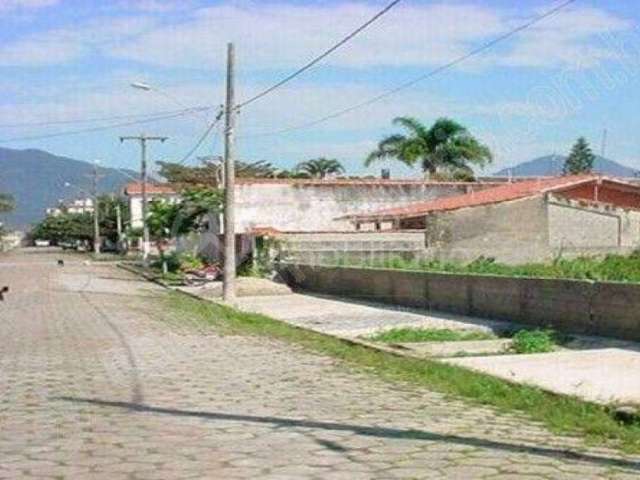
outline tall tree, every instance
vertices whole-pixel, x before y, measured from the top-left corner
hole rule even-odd
[[[565,175],[571,175],[587,173],[591,172],[594,165],[595,157],[588,143],[584,137],[580,137],[573,146],[570,153],[565,162],[563,171]]]
[[[217,215],[222,211],[223,195],[219,190],[199,187],[189,187],[183,192],[181,201],[177,203],[171,203],[160,200],[153,201],[150,205],[150,213],[148,222],[151,235],[157,240],[162,242],[178,236],[186,234],[198,228],[204,216],[211,214]]]
[[[130,223],[130,215],[128,203],[122,198],[109,195],[101,195],[98,199],[98,216],[100,223],[100,232],[102,237],[108,239],[115,244],[118,240],[117,219],[117,209],[120,208],[120,218],[123,228]]]
[[[89,242],[93,241],[93,215],[90,213],[62,213],[55,216],[48,216],[34,227],[31,231],[31,237],[35,239],[49,240],[55,244],[65,241],[84,241]]]
[[[220,160],[212,157],[202,158],[199,166],[186,166],[178,163],[166,162],[158,162],[160,169],[159,174],[169,182],[181,188],[186,188],[190,186],[197,186],[218,187],[222,180],[222,164]],[[277,168],[267,161],[261,160],[262,161],[250,162],[237,161],[235,166],[237,178],[274,178],[278,176],[280,172]]]
[[[2,193],[0,193],[0,213],[6,213],[12,211],[15,207],[15,202],[12,196],[8,194]]]
[[[329,159],[322,157],[299,163],[296,167],[294,171],[307,175],[312,178],[324,178],[328,175],[333,174],[339,174],[344,173],[345,170],[341,163],[335,159]]]
[[[443,171],[470,171],[472,166],[484,167],[492,161],[492,154],[489,148],[477,140],[464,126],[448,118],[440,118],[430,128],[418,120],[410,117],[398,117],[393,120],[393,124],[400,126],[405,130],[407,134],[396,134],[388,136],[379,142],[377,149],[370,153],[365,162],[366,167],[377,161],[389,159],[395,159],[413,168],[419,162],[423,171],[431,176]]]
[[[6,213],[11,211],[15,208],[15,204],[14,200],[12,196],[8,194],[0,193],[0,213]],[[0,223],[0,240],[6,234],[6,230],[1,220]]]

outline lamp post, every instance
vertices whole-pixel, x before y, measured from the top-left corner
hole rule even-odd
[[[209,121],[204,113],[193,108],[188,106],[183,102],[163,89],[157,87],[148,83],[144,82],[137,81],[130,83],[130,87],[141,91],[150,92],[154,92],[168,99],[177,105],[186,110],[191,110],[192,114],[196,115],[208,125]]]

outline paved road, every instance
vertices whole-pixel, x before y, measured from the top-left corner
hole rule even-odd
[[[640,459],[618,458],[610,451],[595,449],[567,455],[566,450],[580,445],[578,440],[555,437],[530,422],[446,399],[440,395],[398,384],[389,384],[365,374],[353,372],[330,359],[304,352],[298,348],[261,338],[219,335],[170,317],[157,297],[165,293],[109,265],[88,266],[68,256],[64,267],[55,266],[56,255],[25,251],[0,257],[0,284],[8,283],[13,291],[0,307],[0,480],[25,478],[137,480],[186,478],[371,479],[449,478],[454,479],[600,478],[625,479],[638,478]]]

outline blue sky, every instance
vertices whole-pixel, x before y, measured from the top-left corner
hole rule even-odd
[[[246,108],[240,115],[238,149],[243,160],[267,160],[285,168],[315,156],[337,157],[353,173],[364,173],[363,159],[381,137],[395,131],[390,122],[397,115],[412,115],[428,123],[443,115],[458,119],[493,149],[496,159],[490,171],[541,155],[566,152],[578,136],[586,136],[598,152],[603,128],[608,130],[607,156],[640,170],[640,115],[640,14],[633,1],[578,1],[552,18],[441,75],[370,106],[312,128],[285,135],[251,136],[306,122],[355,104],[453,59],[560,3],[552,1],[483,1],[404,1],[336,54],[268,97]],[[0,0],[0,140],[40,135],[101,124],[9,127],[5,125],[174,110],[182,105],[217,105],[223,102],[225,43],[234,40],[238,54],[238,96],[240,101],[281,78],[373,15],[388,1],[252,1],[160,0]],[[193,116],[150,124],[74,136],[0,143],[9,148],[38,148],[84,160],[100,159],[104,165],[137,168],[138,150],[134,144],[120,145],[118,135],[146,133],[170,136],[168,143],[151,147],[154,161],[182,158],[206,127],[204,118]],[[197,151],[200,156],[220,152],[220,135]],[[135,91],[128,84],[142,80],[159,88],[156,92]],[[419,174],[390,164],[395,175]],[[368,170],[375,173],[386,164]]]

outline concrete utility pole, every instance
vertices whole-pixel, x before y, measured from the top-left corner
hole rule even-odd
[[[99,213],[98,190],[98,163],[96,160],[94,163],[93,176],[93,205],[94,213],[93,217],[94,223],[94,255],[97,256],[100,254],[101,247],[101,243],[99,221]]]
[[[234,302],[236,294],[236,253],[235,230],[234,188],[235,184],[234,139],[235,118],[236,114],[234,80],[235,82],[235,54],[233,42],[227,44],[227,77],[225,113],[225,140],[224,163],[225,167],[224,176],[225,180],[224,233],[224,260],[223,283],[223,300],[227,302]]]
[[[141,182],[142,204],[143,239],[143,261],[146,267],[148,263],[148,259],[150,247],[150,238],[147,220],[147,210],[148,212],[147,198],[147,141],[156,141],[165,142],[168,137],[154,136],[148,136],[143,133],[138,136],[124,136],[120,137],[121,143],[127,140],[135,140],[140,142],[141,148]]]
[[[115,202],[116,218],[117,238],[117,242],[116,249],[119,254],[122,248],[122,218],[120,200],[114,196],[113,201]]]

